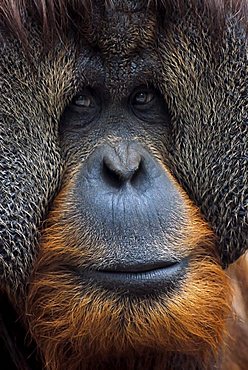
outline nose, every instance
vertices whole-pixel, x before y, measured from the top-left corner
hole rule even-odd
[[[144,176],[143,160],[142,156],[137,147],[131,143],[126,142],[122,142],[117,145],[113,147],[109,145],[104,148],[104,152],[102,162],[102,178],[105,183],[109,186],[117,188],[122,188],[125,184],[129,183],[134,186],[137,182],[141,181]]]

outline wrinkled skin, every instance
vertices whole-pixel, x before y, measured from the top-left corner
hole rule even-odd
[[[93,2],[91,20],[79,35],[69,32],[48,51],[44,47],[38,23],[29,28],[29,50],[22,49],[18,41],[3,29],[4,41],[1,45],[0,178],[1,189],[0,228],[2,251],[0,255],[1,284],[14,306],[18,303],[27,319],[23,319],[41,354],[45,368],[52,370],[107,369],[180,369],[184,363],[185,369],[213,368],[221,346],[230,299],[229,286],[224,268],[247,250],[248,225],[247,148],[248,121],[247,72],[247,41],[243,23],[220,14],[214,30],[211,16],[198,16],[192,6],[178,16],[171,16],[152,5],[147,9],[143,2],[115,1],[113,7]],[[150,271],[153,275],[147,279],[142,274]]]

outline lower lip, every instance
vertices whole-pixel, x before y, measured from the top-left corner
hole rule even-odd
[[[92,270],[84,271],[81,275],[82,279],[102,287],[102,288],[113,291],[117,291],[123,294],[134,295],[144,295],[157,294],[162,292],[167,293],[174,290],[179,285],[185,273],[187,263],[186,259],[168,266],[146,271],[131,272],[103,271]]]

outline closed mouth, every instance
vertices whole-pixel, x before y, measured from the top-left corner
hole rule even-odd
[[[129,266],[117,266],[111,269],[97,270],[87,270],[80,274],[81,278],[89,281],[108,290],[115,291],[135,295],[148,295],[153,293],[166,292],[173,290],[181,280],[185,272],[187,264],[187,259],[176,262],[162,262],[151,264],[140,264]]]

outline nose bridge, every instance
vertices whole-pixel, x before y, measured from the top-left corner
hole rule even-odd
[[[123,167],[136,167],[137,164],[140,160],[141,156],[138,149],[138,146],[133,144],[132,142],[131,142],[124,141],[119,143],[114,147],[114,151],[116,155],[116,158]]]
[[[105,152],[103,158],[103,162],[106,167],[115,174],[121,178],[126,180],[130,179],[133,175],[139,168],[141,160],[141,155],[138,146],[126,141],[120,142],[113,145],[107,145],[105,148]]]

